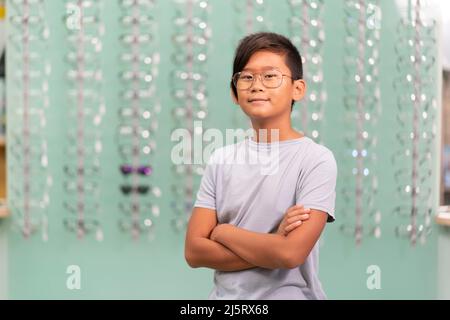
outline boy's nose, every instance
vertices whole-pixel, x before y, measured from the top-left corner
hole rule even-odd
[[[256,75],[251,87],[250,86],[251,92],[256,91],[262,91],[264,89],[264,85],[262,83],[261,77],[260,75]]]

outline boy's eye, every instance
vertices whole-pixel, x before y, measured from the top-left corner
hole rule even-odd
[[[273,79],[277,77],[277,74],[273,73],[268,73],[264,75],[264,78],[270,80],[268,79]]]
[[[240,79],[245,81],[249,81],[253,80],[253,76],[249,74],[242,74],[240,77]]]

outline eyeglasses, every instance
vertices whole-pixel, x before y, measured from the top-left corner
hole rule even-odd
[[[432,216],[433,210],[431,206],[427,206],[426,204],[424,204],[414,207],[410,205],[400,205],[395,207],[393,211],[394,213],[395,214],[401,217],[409,217],[413,216],[424,217],[428,217]]]
[[[150,203],[146,203],[142,204],[138,202],[133,201],[132,203],[128,203],[120,202],[119,204],[119,208],[122,212],[128,216],[131,215],[136,212],[143,212],[141,213],[147,212],[151,213],[151,215],[155,217],[159,217],[160,215],[160,209],[157,205]]]
[[[84,218],[72,217],[70,218],[65,218],[63,221],[64,225],[68,231],[75,232],[79,238],[81,238],[88,234],[95,232],[96,237],[97,241],[103,241],[103,233],[100,228],[100,224],[98,220],[93,218]]]
[[[379,238],[381,235],[381,229],[379,225],[350,225],[344,224],[340,226],[341,233],[342,231],[344,234],[349,235],[355,236],[355,239],[358,244],[362,241],[362,238],[365,237],[372,235],[376,238]]]
[[[36,233],[40,228],[42,231],[42,240],[47,242],[48,238],[48,221],[47,216],[45,212],[45,207],[37,206],[34,204],[31,205],[26,209],[23,207],[12,206],[10,203],[11,212],[19,219],[14,220],[14,226],[19,229],[25,239]]]
[[[67,165],[64,166],[64,173],[68,175],[69,177],[74,178],[81,176],[86,176],[91,177],[96,176],[98,175],[100,171],[100,167],[95,164],[87,166],[81,167],[80,168]]]
[[[100,207],[98,203],[89,203],[89,204],[82,202],[77,201],[76,204],[75,204],[65,201],[63,207],[67,210],[73,214],[78,214],[79,212],[83,212],[83,214],[92,215],[97,214],[99,211],[99,207]]]
[[[122,0],[120,3],[122,7],[129,8],[127,7],[137,6],[150,7],[154,5],[155,4],[155,0]]]
[[[138,237],[140,233],[147,231],[152,231],[154,224],[151,218],[144,218],[142,219],[133,219],[129,220],[123,219],[119,220],[119,228],[123,231],[132,231],[133,235],[133,237],[137,238]]]
[[[431,226],[428,226],[423,224],[419,224],[415,226],[411,225],[413,224],[410,224],[406,225],[402,225],[395,228],[395,232],[397,236],[402,237],[409,237],[414,244],[417,240],[417,237],[429,236],[431,234],[432,230]]]
[[[120,171],[125,175],[129,175],[133,173],[139,174],[145,176],[150,176],[153,172],[153,168],[149,165],[142,165],[135,167],[129,164],[124,164],[120,166]]]
[[[76,181],[67,181],[63,184],[67,192],[75,192],[80,193],[80,192],[85,193],[89,193],[93,194],[98,192],[98,186],[97,181],[89,181],[81,183],[80,183]]]
[[[138,145],[133,145],[129,143],[123,143],[119,144],[119,151],[123,158],[128,160],[132,157],[140,156],[147,157],[148,157],[154,154],[156,148],[156,144],[155,141],[151,140],[150,141],[141,143]]]
[[[152,28],[151,32],[154,32],[155,22],[154,18],[152,16],[146,15],[135,16],[131,15],[126,15],[121,18],[121,20],[122,24],[126,27],[130,27],[134,28],[138,26],[141,26],[146,28],[147,32],[149,31],[148,28]]]
[[[197,82],[195,81],[203,82],[207,80],[206,78],[207,76],[205,73],[192,71],[184,70],[175,70],[171,72],[171,78],[175,81],[180,81],[180,83],[184,83],[187,81],[192,81]]]
[[[153,187],[149,185],[130,185],[126,184],[128,185],[122,185],[121,184],[120,189],[124,195],[129,195],[133,193],[144,195],[148,194],[148,192],[152,192],[152,193],[155,197],[159,197],[161,196],[161,192],[159,188],[157,187]]]
[[[238,90],[246,90],[250,88],[254,83],[257,75],[259,75],[261,81],[263,85],[267,88],[273,89],[280,87],[283,81],[284,76],[294,79],[290,76],[285,74],[278,70],[274,69],[259,74],[255,74],[245,71],[239,72],[233,75],[232,79],[233,83]]]
[[[432,193],[431,187],[423,186],[416,186],[414,187],[411,182],[403,185],[399,185],[397,188],[397,193],[402,200],[410,200],[414,197],[417,201],[428,201]]]

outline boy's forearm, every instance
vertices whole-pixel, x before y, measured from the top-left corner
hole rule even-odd
[[[283,255],[284,250],[281,249],[286,245],[286,237],[276,234],[267,234],[254,232],[239,228],[235,226],[227,224],[217,225],[218,230],[212,232],[211,239],[221,244],[246,261],[256,266],[269,269],[286,268],[287,260]]]
[[[206,238],[198,238],[192,240],[191,256],[189,260],[190,267],[206,267],[221,271],[238,271],[256,267],[243,259],[221,244]]]

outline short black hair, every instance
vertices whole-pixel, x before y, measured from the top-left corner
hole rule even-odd
[[[276,33],[268,32],[257,32],[249,35],[241,39],[235,53],[233,65],[233,75],[241,71],[249,61],[251,56],[258,51],[268,51],[285,55],[285,62],[291,72],[293,81],[303,78],[303,69],[301,56],[298,50],[287,37]],[[237,99],[237,89],[232,80],[230,85],[234,95]],[[294,99],[291,104],[291,111],[295,102]]]

